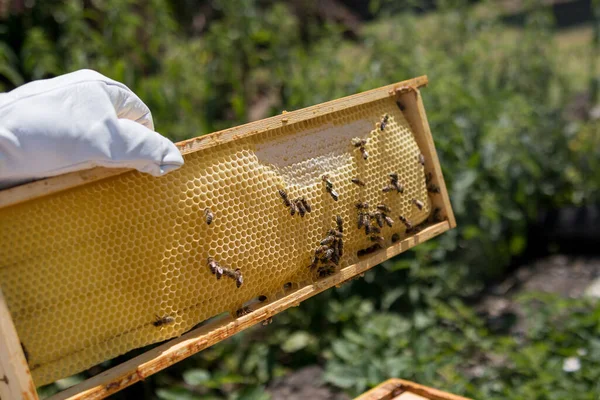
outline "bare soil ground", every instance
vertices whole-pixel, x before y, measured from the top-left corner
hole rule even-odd
[[[522,333],[526,327],[525,318],[518,306],[514,301],[515,297],[522,293],[533,292],[554,293],[565,297],[576,298],[584,296],[600,297],[600,256],[582,256],[552,255],[535,261],[527,265],[521,266],[502,282],[493,288],[488,295],[484,297],[476,307],[477,311],[487,318],[492,326],[497,325],[507,325],[509,333],[518,335]]]

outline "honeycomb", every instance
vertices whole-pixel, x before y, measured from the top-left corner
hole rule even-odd
[[[309,267],[314,251],[340,214],[344,222],[344,254],[339,263],[341,268],[359,262],[358,252],[374,244],[357,225],[356,201],[388,204],[395,225],[381,229],[388,247],[392,234],[406,232],[397,215],[403,215],[416,225],[426,219],[431,209],[422,165],[417,161],[420,152],[410,126],[391,97],[306,121],[287,125],[186,155],[184,167],[160,178],[132,172],[0,210],[0,282],[20,338],[27,351],[32,375],[37,386],[60,379],[139,347],[181,335],[199,323],[224,312],[234,313],[248,301],[264,295],[270,300],[283,296],[285,285],[303,286],[319,279]],[[305,197],[313,210],[304,217],[292,216],[277,192],[280,188],[287,191],[289,198]],[[224,277],[218,280],[206,264],[209,256],[228,268],[241,270],[244,281],[239,289],[234,280]],[[398,173],[405,193],[382,191],[393,171]],[[367,161],[350,141],[356,136],[366,139]],[[321,178],[327,173],[340,199],[334,202]],[[390,115],[384,130],[378,128],[384,114]],[[211,224],[206,224],[206,208],[215,215]],[[425,204],[420,211],[411,200],[416,198]],[[355,177],[367,183],[364,187],[350,182]]]

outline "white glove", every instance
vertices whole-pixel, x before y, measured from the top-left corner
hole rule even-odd
[[[183,159],[179,151],[173,143],[153,130],[152,116],[147,106],[126,86],[91,70],[82,70],[50,79],[31,82],[8,93],[0,94],[0,189],[33,180],[97,166],[121,168],[133,168],[156,176],[160,176],[183,165]]]

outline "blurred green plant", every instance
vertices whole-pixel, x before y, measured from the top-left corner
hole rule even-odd
[[[357,39],[347,40],[336,23],[302,22],[285,1],[216,0],[209,3],[214,15],[202,34],[192,34],[193,16],[177,19],[174,12],[184,5],[174,0],[66,0],[62,2],[25,2],[24,9],[0,21],[0,89],[8,90],[30,80],[50,77],[82,68],[92,68],[131,87],[151,108],[157,129],[173,140],[185,139],[291,109],[296,109],[427,73],[431,83],[422,93],[459,227],[368,272],[363,279],[325,293],[277,317],[273,325],[236,336],[144,382],[147,391],[159,398],[266,398],[265,385],[288,370],[315,363],[326,365],[326,381],[355,394],[393,375],[481,398],[572,398],[574,393],[598,393],[599,328],[590,317],[599,313],[592,305],[546,298],[531,316],[533,330],[520,339],[492,333],[462,300],[476,295],[490,282],[503,274],[512,258],[527,249],[527,228],[540,209],[565,205],[580,205],[600,201],[600,136],[598,119],[575,120],[565,114],[565,106],[582,87],[575,87],[554,45],[556,34],[548,9],[532,7],[522,28],[509,30],[495,13],[485,13],[465,0],[439,2],[436,11],[418,15],[394,1],[372,1],[371,11],[379,17],[363,26]],[[560,367],[564,357],[574,356],[578,348],[587,349],[580,372],[566,374]],[[554,306],[573,317],[555,325]]]

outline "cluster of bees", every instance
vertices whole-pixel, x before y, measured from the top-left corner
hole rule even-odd
[[[243,283],[243,277],[240,268],[233,270],[229,268],[223,267],[211,257],[208,257],[207,262],[209,268],[211,273],[216,276],[218,281],[223,275],[235,281],[237,288],[240,288]]]
[[[358,222],[357,226],[359,230],[364,227],[366,236],[369,236],[370,240],[381,245],[384,243],[385,239],[380,235],[381,231],[385,224],[392,228],[394,222],[392,218],[387,215],[392,211],[383,203],[376,206],[377,211],[373,212],[369,212],[369,203],[365,202],[358,202],[356,205],[358,216]]]
[[[304,217],[306,213],[309,213],[313,210],[307,200],[303,197],[298,198],[290,200],[286,192],[282,189],[278,189],[279,194],[283,200],[285,205],[290,209],[291,216],[293,216],[297,213],[302,217]]]
[[[327,236],[320,241],[320,245],[316,249],[311,263],[309,268],[317,270],[317,275],[320,277],[328,276],[334,273],[338,265],[344,250],[343,237],[343,220],[339,214],[336,218],[336,229],[330,229]],[[319,266],[319,262],[324,265]]]

